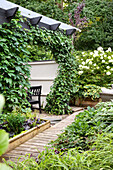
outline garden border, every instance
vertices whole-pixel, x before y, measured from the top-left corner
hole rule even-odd
[[[4,153],[6,153],[12,150],[21,144],[32,138],[38,134],[39,133],[50,127],[50,121],[49,120],[45,120],[43,121],[47,121],[41,124],[36,127],[34,127],[27,131],[16,136],[11,139],[9,139],[9,143],[7,151]]]

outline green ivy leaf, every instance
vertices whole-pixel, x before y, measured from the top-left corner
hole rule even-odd
[[[0,163],[0,170],[12,170],[12,168],[11,168],[5,164],[4,163]]]
[[[6,149],[7,151],[8,146],[8,142],[9,136],[8,138],[8,133],[5,132],[5,130],[0,130],[0,157],[4,152],[5,154]]]

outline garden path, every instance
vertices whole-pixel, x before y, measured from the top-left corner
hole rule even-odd
[[[74,113],[68,116],[66,116],[59,122],[49,128],[38,134],[34,137],[26,142],[17,147],[13,150],[3,155],[3,159],[4,157],[7,161],[9,159],[16,162],[16,161],[20,156],[24,156],[26,154],[30,153],[32,157],[37,157],[39,153],[39,152],[43,151],[45,146],[47,146],[50,141],[53,140],[57,139],[58,136],[57,135],[61,133],[62,133],[62,132],[67,126],[73,122],[75,117],[79,112],[83,111],[83,108],[81,107],[75,107],[74,108],[73,107]],[[61,116],[57,116],[60,117],[61,119]],[[20,160],[21,161],[22,157]],[[41,117],[43,117],[42,115]]]

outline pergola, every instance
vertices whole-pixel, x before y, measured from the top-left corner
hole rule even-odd
[[[1,3],[0,1],[0,24],[3,24],[5,22],[9,22],[11,18],[15,15],[18,10],[20,11],[22,16],[28,20],[33,26],[39,25],[40,28],[44,27],[45,28],[49,30],[54,30],[54,31],[58,29],[62,31],[62,32],[66,32],[66,35],[72,35],[75,31],[79,31],[81,30],[77,28],[67,24],[63,23],[59,21],[57,21],[51,18],[44,16],[40,14],[27,9],[20,6],[11,2],[5,0],[0,0],[1,1],[3,2]],[[27,22],[22,24],[23,28],[29,28],[28,24],[27,23]]]

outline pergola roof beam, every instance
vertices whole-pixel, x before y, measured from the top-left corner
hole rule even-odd
[[[22,16],[28,19],[28,21],[30,21],[32,25],[36,25],[38,24],[40,28],[42,27],[46,27],[44,28],[51,30],[55,30],[59,29],[64,32],[66,32],[67,35],[71,35],[72,34],[76,31],[80,31],[81,30],[77,28],[72,26],[53,19],[42,15],[27,9],[20,6],[11,2],[4,0],[3,0],[1,4],[0,5],[0,13],[2,13],[3,14],[5,10],[6,12],[6,17],[10,17],[14,16],[17,10],[19,10],[20,11]],[[27,27],[26,28],[28,27],[24,22],[23,26]],[[6,21],[6,19],[3,20]],[[3,16],[2,17],[3,19]]]
[[[19,8],[18,7],[14,7],[14,8],[7,9],[6,12],[6,17],[13,17],[15,15]]]

